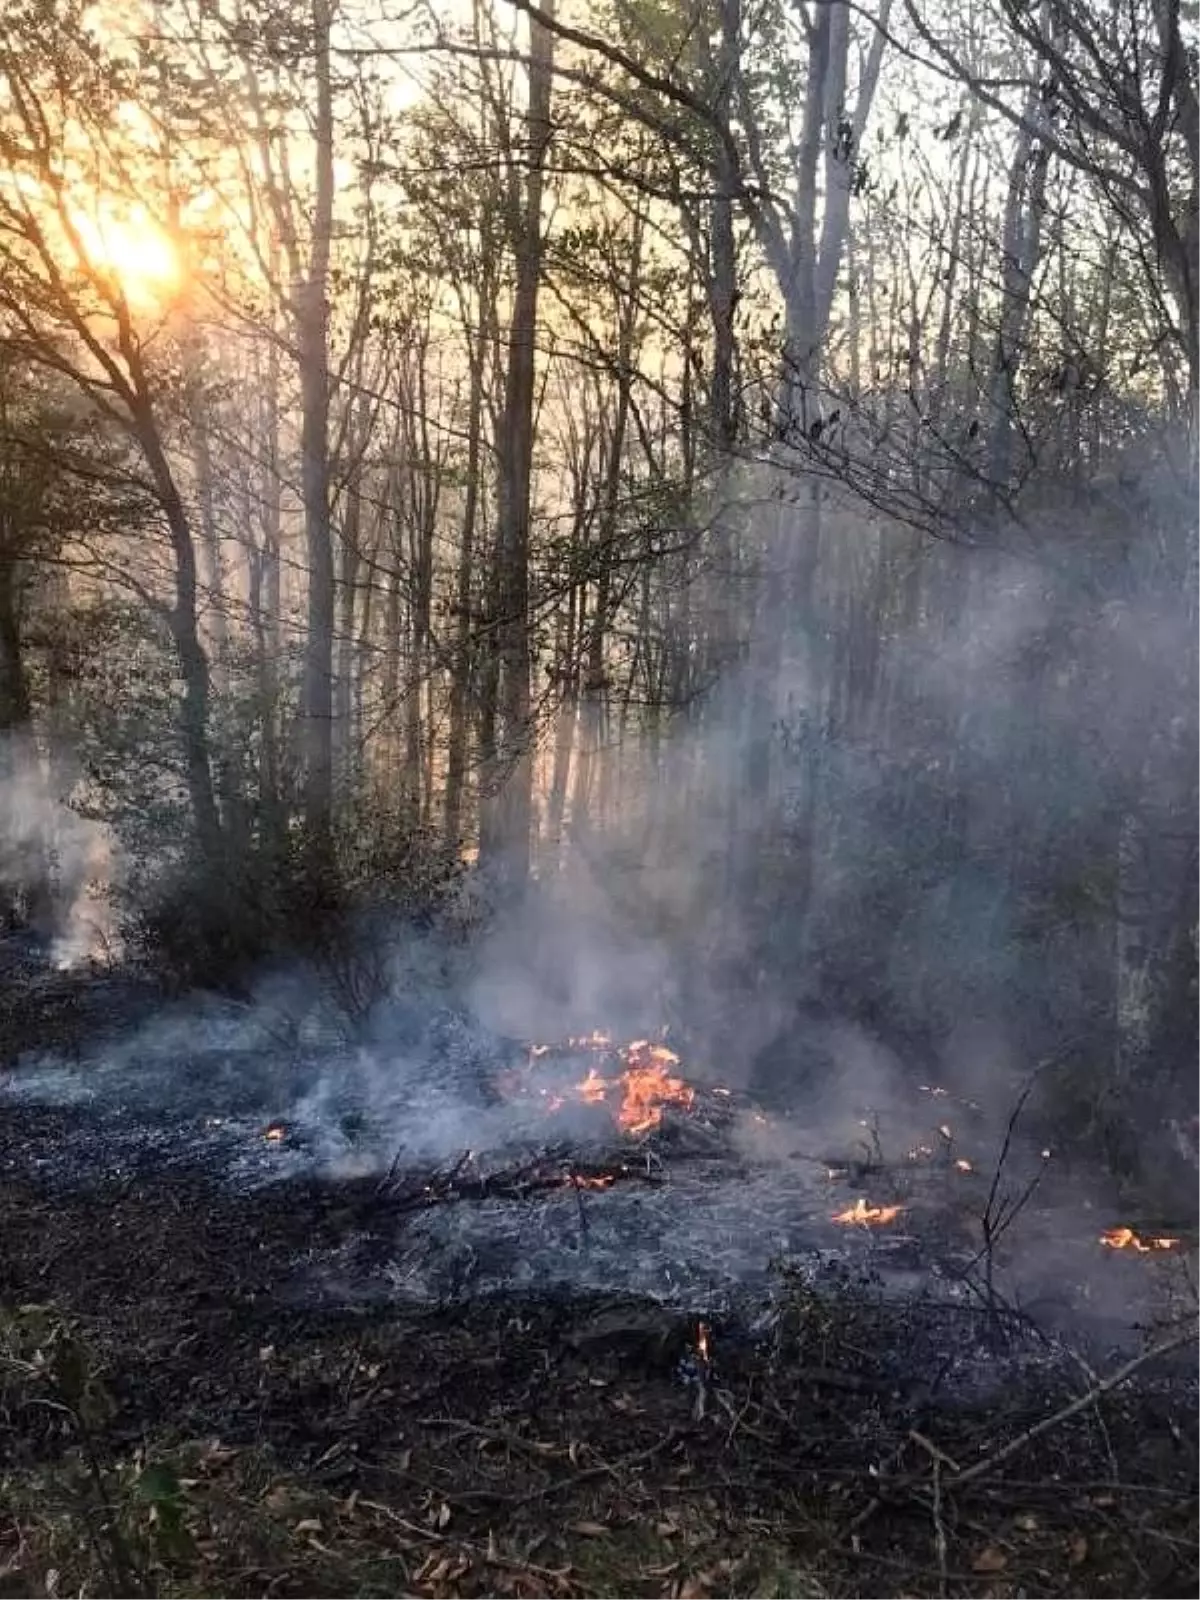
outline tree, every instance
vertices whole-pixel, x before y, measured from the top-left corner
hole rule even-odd
[[[167,440],[169,380],[158,371],[151,347],[155,319],[139,313],[113,264],[105,259],[105,211],[134,205],[135,163],[114,132],[121,74],[106,63],[73,4],[58,9],[53,37],[48,36],[41,8],[8,8],[0,40],[0,77],[7,102],[0,150],[5,180],[0,187],[0,306],[11,346],[25,361],[68,377],[100,415],[124,430],[140,451],[148,485],[159,505],[173,564],[174,597],[167,603],[143,592],[171,629],[182,677],[181,733],[186,777],[201,856],[211,864],[220,856],[220,826],[210,764],[208,665],[197,626],[197,562],[191,522]],[[87,226],[89,202],[101,220]]]

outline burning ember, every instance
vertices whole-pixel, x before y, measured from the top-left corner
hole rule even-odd
[[[263,1131],[263,1138],[269,1142],[280,1143],[285,1139],[287,1134],[286,1125],[280,1121],[272,1121]]]
[[[853,1206],[833,1216],[832,1221],[839,1224],[848,1225],[881,1226],[891,1222],[906,1209],[902,1205],[880,1206],[872,1206],[860,1197]]]
[[[697,1092],[672,1070],[679,1066],[679,1057],[665,1047],[642,1039],[623,1046],[613,1046],[608,1036],[600,1033],[566,1041],[567,1052],[594,1051],[612,1058],[617,1070],[608,1077],[593,1063],[582,1080],[574,1084],[538,1091],[546,1099],[549,1112],[560,1110],[570,1099],[578,1103],[608,1106],[621,1130],[636,1136],[659,1126],[665,1106],[691,1108]],[[530,1049],[530,1066],[535,1066],[546,1057],[560,1052],[561,1047],[538,1045]]]
[[[1126,1249],[1138,1253],[1164,1252],[1179,1248],[1180,1238],[1159,1236],[1143,1239],[1133,1230],[1127,1227],[1117,1227],[1105,1231],[1100,1237],[1100,1242],[1107,1247],[1119,1250]]]

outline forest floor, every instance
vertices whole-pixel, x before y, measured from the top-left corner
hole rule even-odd
[[[797,1288],[766,1339],[747,1322],[699,1324],[630,1297],[509,1295],[438,1307],[296,1301],[283,1291],[298,1260],[345,1227],[363,1187],[283,1183],[238,1194],[201,1168],[177,1163],[160,1179],[101,1171],[86,1189],[64,1191],[51,1158],[74,1112],[16,1102],[0,1106],[0,1595],[744,1595],[1193,1596],[1197,1591],[1197,1407],[1192,1335],[1101,1394],[1102,1373],[1056,1354],[1011,1382],[941,1390],[915,1355],[911,1381],[897,1378],[904,1356],[938,1338],[918,1305]],[[1007,1322],[978,1315],[979,1371],[1003,1369]]]

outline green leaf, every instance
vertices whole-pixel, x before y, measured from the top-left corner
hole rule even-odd
[[[144,1468],[136,1480],[134,1491],[138,1499],[155,1506],[172,1505],[178,1501],[181,1494],[181,1487],[178,1477],[172,1468],[162,1463],[153,1463]]]

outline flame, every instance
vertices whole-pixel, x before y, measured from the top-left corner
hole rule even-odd
[[[286,1137],[287,1129],[284,1123],[276,1121],[269,1124],[263,1131],[263,1138],[270,1142],[278,1143],[283,1141]]]
[[[588,1075],[576,1088],[577,1096],[584,1102],[590,1104],[601,1104],[605,1101],[610,1085],[593,1067],[589,1069]]]
[[[707,1366],[711,1360],[710,1331],[706,1322],[699,1321],[697,1328],[696,1350],[701,1361]]]
[[[848,1225],[857,1224],[868,1226],[876,1226],[888,1224],[904,1211],[904,1207],[900,1205],[882,1206],[870,1206],[861,1196],[853,1206],[833,1216],[832,1220],[836,1223]]]
[[[1123,1226],[1106,1230],[1100,1237],[1100,1242],[1111,1249],[1128,1249],[1138,1253],[1147,1253],[1169,1251],[1178,1247],[1180,1243],[1179,1237],[1155,1236],[1143,1239],[1132,1229]]]
[[[593,1063],[582,1080],[572,1086],[537,1088],[550,1113],[561,1109],[569,1099],[585,1104],[609,1106],[621,1130],[633,1135],[644,1133],[661,1124],[664,1106],[692,1107],[697,1092],[672,1070],[680,1065],[678,1056],[664,1046],[641,1039],[623,1046],[613,1046],[609,1035],[598,1031],[566,1040],[567,1052],[593,1051],[604,1054],[610,1075],[606,1076]],[[542,1044],[529,1046],[529,1066],[564,1047]],[[506,1080],[518,1091],[522,1086],[518,1078]],[[613,1074],[611,1069],[619,1062],[620,1070]]]
[[[613,1174],[602,1174],[590,1176],[571,1174],[567,1182],[576,1189],[589,1190],[605,1190],[611,1187],[617,1180]]]
[[[627,1132],[634,1134],[645,1132],[661,1123],[663,1105],[671,1104],[689,1108],[695,1101],[695,1091],[680,1078],[667,1070],[679,1064],[679,1058],[665,1047],[652,1045],[647,1041],[635,1041],[624,1052],[626,1068],[618,1082],[625,1096],[617,1113],[618,1124]]]

